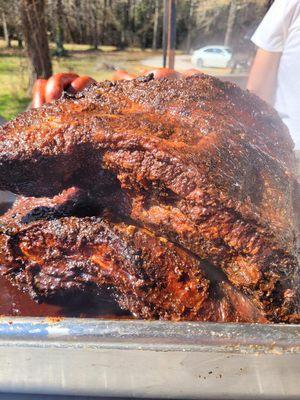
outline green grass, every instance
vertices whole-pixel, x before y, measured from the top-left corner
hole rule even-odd
[[[17,98],[8,94],[0,95],[0,116],[8,120],[12,118],[18,114],[19,113],[25,110],[28,105],[29,101],[29,99],[26,95],[22,95],[22,93],[20,93]]]
[[[109,46],[101,47],[99,51],[91,50],[90,45],[67,44],[68,56],[61,59],[54,58],[52,59],[54,73],[60,72],[73,71],[81,75],[89,75],[98,81],[111,78],[113,73],[113,68],[129,70],[129,72],[136,73],[146,68],[139,63],[145,58],[154,55],[149,50],[143,51],[136,49],[129,49],[125,51],[116,51],[115,47]],[[19,50],[13,41],[13,49],[6,49],[4,41],[0,39],[0,115],[6,119],[10,119],[22,111],[26,109],[30,101],[30,94],[27,90],[28,84],[28,66],[27,59],[23,50]],[[50,48],[55,48],[51,43]]]
[[[10,119],[26,108],[29,102],[29,97],[26,91],[28,80],[28,69],[26,59],[17,55],[11,54],[2,54],[0,51],[0,115],[6,119]]]

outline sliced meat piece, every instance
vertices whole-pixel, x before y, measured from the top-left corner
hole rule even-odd
[[[122,308],[128,310],[136,317],[150,319],[155,318],[177,320],[267,322],[264,312],[245,296],[234,289],[223,275],[213,275],[209,266],[184,250],[163,238],[155,235],[149,231],[123,222],[102,219],[98,217],[66,217],[53,219],[53,212],[49,212],[50,220],[43,215],[41,220],[36,219],[26,223],[20,221],[30,221],[24,214],[26,199],[18,200],[22,207],[17,214],[18,202],[15,206],[15,214],[6,215],[0,236],[0,272],[23,291],[27,291],[35,299],[41,301],[52,301],[56,298],[65,298],[66,294],[108,289],[113,293]],[[17,222],[11,217],[18,214]],[[26,200],[30,205],[31,199]],[[9,224],[10,217],[13,222]]]

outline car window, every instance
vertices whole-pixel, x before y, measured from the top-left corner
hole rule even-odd
[[[214,49],[214,53],[217,54],[223,54],[223,51],[220,49]]]
[[[214,53],[214,49],[210,48],[206,49],[205,48],[204,52],[209,53]]]

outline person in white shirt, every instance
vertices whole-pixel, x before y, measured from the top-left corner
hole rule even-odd
[[[287,126],[294,141],[297,152],[297,159],[300,154],[300,50],[300,0],[275,0],[251,39],[258,48],[250,73],[247,88],[272,105],[277,110],[283,121]]]

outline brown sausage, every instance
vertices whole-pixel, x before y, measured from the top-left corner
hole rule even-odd
[[[67,90],[69,93],[74,94],[80,91],[89,86],[93,83],[96,83],[96,81],[92,78],[88,76],[81,76],[72,81],[68,89]]]
[[[197,69],[191,68],[192,69],[188,69],[182,72],[182,75],[185,77],[193,76],[194,75],[201,74],[201,71]]]
[[[78,75],[74,73],[58,73],[49,78],[46,86],[45,97],[47,103],[48,103],[61,97],[62,92],[67,86],[71,84],[71,82],[77,78],[78,78]]]
[[[31,103],[32,108],[37,108],[41,106],[45,103],[45,90],[47,82],[47,80],[45,79],[37,79],[34,84],[32,92],[32,105]]]
[[[147,76],[148,74],[152,74],[154,75],[154,79],[171,78],[180,78],[181,74],[173,69],[167,68],[157,68],[146,72]]]
[[[116,70],[113,75],[112,78],[113,81],[120,80],[131,80],[137,77],[137,75],[128,73],[127,71],[123,70]]]

